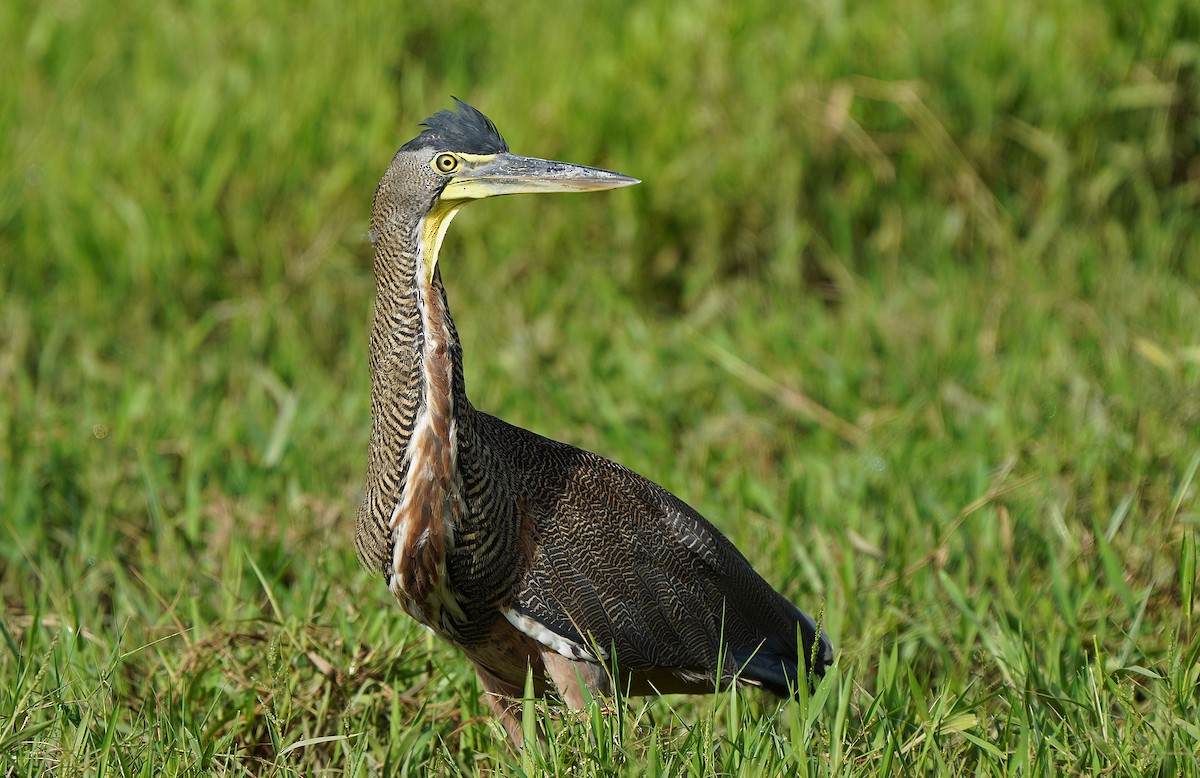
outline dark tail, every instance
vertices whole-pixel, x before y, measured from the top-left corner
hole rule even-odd
[[[799,660],[795,649],[796,643],[790,640],[767,640],[757,646],[732,652],[733,659],[740,665],[740,674],[743,678],[760,684],[765,688],[780,696],[789,696],[799,688],[801,683],[808,683],[808,670],[815,677],[823,677],[827,667],[833,662],[833,649],[829,638],[810,616],[793,606],[796,618],[796,626],[803,648],[805,672],[801,673]]]

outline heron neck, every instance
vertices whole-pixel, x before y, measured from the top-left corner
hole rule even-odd
[[[383,571],[403,605],[426,624],[438,616],[421,610],[444,575],[444,553],[454,542],[454,531],[464,504],[457,460],[460,438],[472,435],[471,408],[464,389],[461,350],[435,259],[452,211],[439,226],[421,222],[407,233],[396,231],[377,234],[375,247],[376,303],[371,337],[372,431],[366,494],[359,521],[359,533],[372,533],[375,537],[359,538],[359,551],[367,563]]]

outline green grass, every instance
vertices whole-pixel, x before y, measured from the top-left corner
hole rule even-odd
[[[0,304],[0,767],[8,775],[350,775],[446,773],[613,775],[1200,775],[1200,627],[1195,610],[1200,436],[1200,12],[1193,1],[949,3],[649,3],[574,12],[498,3],[90,3],[51,0],[0,4]],[[488,112],[517,152],[609,167],[645,179],[641,187],[605,195],[507,199],[470,207],[454,224],[442,258],[474,403],[513,422],[609,456],[662,483],[707,514],[787,596],[826,617],[838,662],[811,698],[786,704],[745,691],[708,698],[631,699],[576,719],[530,703],[526,715],[556,736],[517,756],[485,713],[470,665],[399,612],[379,580],[357,568],[351,539],[369,426],[366,338],[373,290],[366,230],[372,191],[391,155],[453,93]]]

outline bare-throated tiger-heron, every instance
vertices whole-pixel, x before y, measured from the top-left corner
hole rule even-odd
[[[377,291],[370,342],[372,421],[366,490],[357,514],[356,548],[363,563],[382,577],[407,613],[465,652],[474,663],[491,707],[516,745],[521,745],[520,704],[530,667],[536,694],[556,692],[572,710],[583,706],[584,693],[609,694],[616,683],[625,694],[707,693],[737,680],[787,696],[832,662],[832,647],[815,621],[774,590],[727,539],[693,508],[656,484],[605,458],[521,429],[475,409],[465,393],[461,348],[449,311],[438,262],[444,235],[457,211],[470,201],[504,194],[606,190],[640,182],[607,170],[513,155],[489,118],[456,98],[457,112],[443,110],[424,122],[424,131],[399,149],[376,188],[371,223]]]

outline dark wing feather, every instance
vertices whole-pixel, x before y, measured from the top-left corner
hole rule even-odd
[[[516,610],[559,635],[615,654],[619,667],[629,671],[677,670],[687,677],[705,677],[715,682],[718,662],[743,664],[743,675],[779,692],[798,683],[798,632],[802,635],[807,656],[816,637],[815,623],[766,583],[727,539],[691,507],[652,482],[615,463],[579,449],[544,438],[486,416],[490,436],[502,442],[514,475],[529,527],[535,528],[535,552],[524,573],[515,604]],[[817,671],[822,673],[830,653],[823,635]]]

